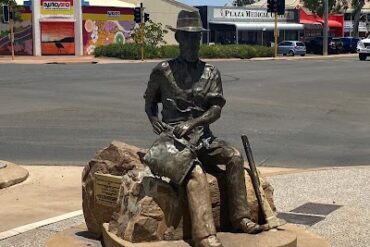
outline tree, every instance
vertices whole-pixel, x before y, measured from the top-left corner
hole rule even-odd
[[[238,6],[243,6],[252,4],[259,1],[260,0],[234,0],[233,3],[233,5]]]
[[[305,7],[309,10],[315,14],[322,17],[323,16],[324,6],[324,1],[326,0],[303,0],[304,4],[304,8]],[[348,1],[346,0],[328,0],[329,12],[332,13],[343,13],[348,7]]]
[[[151,19],[144,24],[143,30],[143,34],[140,26],[138,26],[133,30],[132,37],[134,39],[135,43],[141,44],[142,40],[145,42],[143,43],[152,47],[157,47],[157,46],[162,44],[166,44],[166,42],[164,39],[164,35],[169,31],[163,28],[161,23],[154,23]]]
[[[352,0],[353,16],[354,16],[353,23],[353,36],[355,37],[359,37],[359,24],[361,16],[361,11],[363,7],[365,4],[365,0],[357,0]],[[366,0],[367,1],[369,2],[369,0]]]
[[[12,58],[14,61],[14,22],[16,21],[20,21],[21,19],[21,15],[20,10],[22,9],[18,6],[16,1],[14,0],[0,0],[0,6],[4,5],[8,5],[9,7],[10,18],[9,20],[10,38],[11,48]]]

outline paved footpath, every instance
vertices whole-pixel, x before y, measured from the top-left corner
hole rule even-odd
[[[127,63],[135,63],[150,62],[157,63],[166,59],[154,59],[142,61],[140,60],[124,60],[115,58],[111,58],[103,57],[96,58],[92,56],[16,56],[13,61],[10,56],[0,56],[0,64],[89,64],[93,63],[104,64]],[[330,59],[349,58],[353,58],[358,57],[358,54],[342,54],[325,56],[308,54],[308,55],[303,57],[301,56],[280,56],[276,58],[270,57],[255,58],[249,59],[253,61],[276,60],[287,60],[322,59]],[[209,61],[244,61],[240,59],[235,58],[233,59],[203,59]],[[248,62],[248,59],[243,60]]]
[[[349,167],[308,170],[261,167],[262,173],[267,176],[275,190],[275,200],[280,216],[299,226],[328,239],[333,247],[368,247],[370,242],[369,228],[370,216],[370,198],[367,193],[370,189],[370,167]],[[43,246],[50,237],[61,231],[84,222],[81,209],[81,177],[82,167],[48,166],[21,166],[29,171],[29,177],[25,182],[5,189],[0,190],[1,209],[0,214],[0,247],[34,247]]]

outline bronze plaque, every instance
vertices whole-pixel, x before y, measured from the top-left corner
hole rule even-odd
[[[108,174],[96,173],[93,175],[95,176],[94,187],[94,195],[95,199],[98,204],[110,207],[116,207],[116,203],[122,178],[121,176],[116,176]]]

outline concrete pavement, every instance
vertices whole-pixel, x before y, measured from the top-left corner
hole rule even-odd
[[[366,195],[370,188],[369,180],[370,176],[370,167],[356,167],[308,169],[276,168],[261,167],[261,172],[269,178],[275,190],[275,200],[280,216],[302,228],[325,237],[335,247],[345,247],[350,246],[367,247],[370,240],[367,230],[370,219],[370,212],[369,208],[370,198]],[[83,167],[47,166],[22,166],[30,172],[29,178],[23,183],[4,189],[0,190],[1,209],[0,214],[0,247],[25,246],[43,246],[50,237],[65,229],[84,222],[81,210],[81,189],[80,178]],[[20,234],[9,234],[14,228],[21,229]],[[49,219],[61,215],[61,217]]]

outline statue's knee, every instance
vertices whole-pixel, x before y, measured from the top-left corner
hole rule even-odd
[[[241,153],[236,148],[232,148],[232,151],[230,153],[230,157],[229,164],[235,166],[242,166],[243,168],[244,164],[244,161]]]

